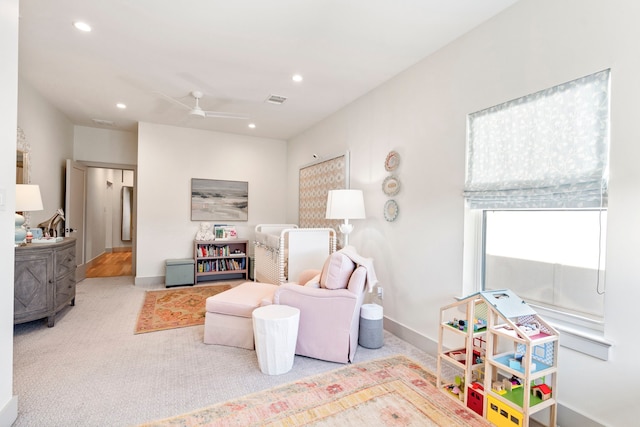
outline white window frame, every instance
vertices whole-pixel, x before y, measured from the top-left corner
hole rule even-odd
[[[531,304],[536,311],[560,332],[560,345],[567,348],[584,353],[602,360],[608,360],[612,343],[604,337],[604,331],[605,321],[601,322],[566,314],[559,311],[549,309]],[[483,290],[483,256],[484,241],[483,210],[479,209],[471,209],[465,205],[464,226],[463,282],[463,295],[469,295]]]

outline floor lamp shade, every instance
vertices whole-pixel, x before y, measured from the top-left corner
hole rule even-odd
[[[349,219],[363,219],[366,217],[362,190],[350,189],[339,189],[328,191],[326,214],[326,219],[343,219],[344,223],[340,225],[340,230],[345,236],[344,246],[348,246],[348,235],[353,229],[353,225],[349,223]]]
[[[30,184],[16,184],[16,193],[15,208],[16,212],[25,212],[42,210],[43,206],[39,186]],[[25,221],[25,219],[23,215],[16,213],[15,216],[15,244],[18,245],[24,242],[26,235],[26,230],[23,225]]]

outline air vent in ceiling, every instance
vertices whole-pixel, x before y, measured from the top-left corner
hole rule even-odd
[[[99,119],[95,119],[95,118],[91,120],[95,123],[95,124],[103,126],[115,126],[115,122],[107,120]]]
[[[286,97],[272,94],[266,99],[266,103],[267,102],[275,104],[283,104],[287,99]]]

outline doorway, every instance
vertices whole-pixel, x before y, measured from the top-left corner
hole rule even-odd
[[[85,217],[84,226],[84,257],[83,262],[86,267],[86,277],[104,277],[127,276],[135,275],[135,181],[135,167],[130,168],[117,165],[111,165],[105,166],[88,164],[86,170],[86,190],[84,194]]]

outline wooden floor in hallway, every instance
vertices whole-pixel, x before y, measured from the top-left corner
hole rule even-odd
[[[132,255],[131,251],[119,251],[117,252],[105,253],[93,261],[91,266],[87,268],[86,277],[103,277],[126,276],[132,275]]]

